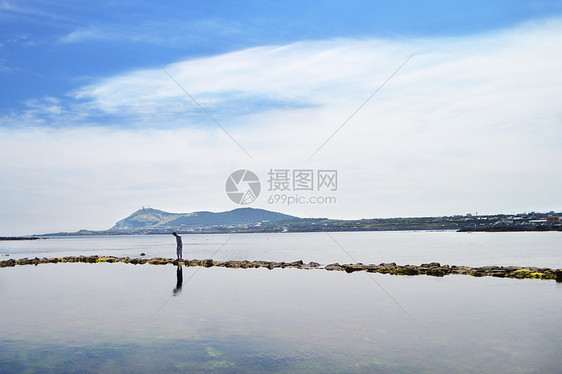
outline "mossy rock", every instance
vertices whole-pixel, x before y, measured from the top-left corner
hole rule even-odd
[[[417,268],[411,267],[404,267],[398,269],[398,274],[405,275],[419,275],[420,273],[420,272]]]
[[[2,261],[0,263],[0,267],[14,267],[16,265],[16,261],[12,259],[8,259],[10,260]]]
[[[529,278],[532,272],[530,269],[524,268],[520,268],[513,273],[513,276],[518,279],[522,279]]]
[[[147,263],[154,265],[163,265],[168,264],[168,260],[171,264],[172,260],[165,259],[161,258],[155,258],[147,261],[149,262]]]
[[[426,275],[440,277],[442,277],[447,274],[446,273],[443,269],[439,268],[432,268],[426,271]]]
[[[337,263],[333,263],[335,264],[330,264],[325,266],[325,270],[332,271],[340,271],[344,269]]]

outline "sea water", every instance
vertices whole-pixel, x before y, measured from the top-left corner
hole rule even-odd
[[[425,262],[439,262],[443,264],[469,266],[504,265],[562,268],[562,232],[535,232],[461,233],[453,231],[389,231],[383,232],[284,233],[264,234],[183,234],[184,258],[195,259],[212,258],[216,260],[314,261],[324,264],[337,262],[342,263],[358,262],[367,263],[395,262],[402,265],[418,265]],[[175,238],[171,235],[106,236],[51,237],[44,240],[22,241],[0,241],[0,259],[16,258],[55,257],[86,255],[137,257],[143,252],[147,258],[158,257],[175,258]]]
[[[183,267],[156,265],[59,263],[0,268],[0,372],[84,372],[101,373],[156,372],[219,373],[480,373],[485,372],[560,373],[562,333],[559,311],[562,307],[562,284],[553,281],[507,279],[453,275],[441,278],[425,276],[397,276],[359,272],[352,273],[294,269],[244,269]],[[527,233],[518,237],[440,232],[403,232],[399,233],[334,233],[334,239],[316,234],[196,235],[190,247],[191,236],[184,235],[184,251],[192,258],[240,259],[299,260],[323,262],[352,262],[344,250],[359,262],[419,263],[432,260],[465,265],[514,264],[560,267],[559,236]],[[7,244],[14,257],[37,257],[40,249],[45,257],[86,254],[137,256],[140,249],[149,256],[171,257],[175,249],[172,236],[151,236],[147,237],[69,238]]]

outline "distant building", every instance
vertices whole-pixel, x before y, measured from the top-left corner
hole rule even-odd
[[[548,216],[547,219],[547,223],[552,224],[559,223],[560,221],[559,216],[555,216],[551,215],[553,216]]]

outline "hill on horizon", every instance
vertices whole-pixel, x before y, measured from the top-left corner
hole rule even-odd
[[[171,230],[192,229],[197,227],[230,226],[255,225],[264,222],[270,222],[300,219],[299,217],[292,216],[276,212],[260,209],[246,207],[223,212],[217,212],[203,211],[188,213],[173,213],[151,208],[143,208],[135,212],[129,216],[117,222],[109,231],[153,230]]]

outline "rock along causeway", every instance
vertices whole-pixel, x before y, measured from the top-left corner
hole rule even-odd
[[[138,265],[146,264],[159,265],[171,264],[175,265],[236,268],[258,268],[262,267],[270,269],[281,268],[316,269],[322,269],[330,271],[344,271],[348,273],[359,271],[397,275],[424,275],[441,277],[447,275],[455,274],[468,275],[476,277],[488,276],[506,278],[555,280],[562,283],[562,269],[556,269],[532,267],[508,266],[490,266],[476,267],[445,265],[435,262],[418,265],[398,265],[394,263],[369,264],[365,265],[361,263],[353,264],[340,264],[336,263],[325,265],[313,262],[307,264],[302,261],[286,262],[234,260],[226,261],[215,261],[211,259],[199,260],[177,260],[159,257],[150,259],[144,258],[115,257],[111,256],[102,257],[96,255],[92,256],[74,256],[58,258],[11,259],[0,261],[0,268],[11,267],[18,265],[34,265],[50,263],[124,263]]]

